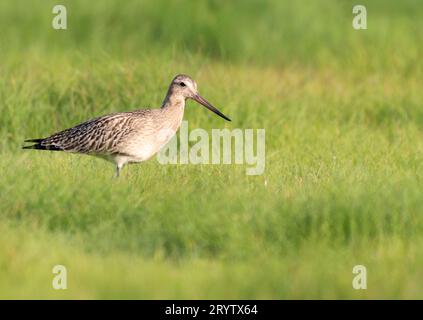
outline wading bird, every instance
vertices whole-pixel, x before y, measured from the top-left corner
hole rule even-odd
[[[31,149],[70,152],[97,156],[112,162],[116,165],[116,176],[119,176],[122,167],[127,163],[135,163],[144,161],[150,158],[160,150],[174,135],[180,126],[183,118],[186,99],[192,99],[204,106],[226,120],[232,121],[214,107],[205,99],[199,95],[195,81],[187,75],[178,75],[172,80],[161,108],[154,109],[144,109],[128,112],[114,113],[89,120],[71,128],[56,133],[46,138],[24,140],[32,145],[26,146],[22,149]]]

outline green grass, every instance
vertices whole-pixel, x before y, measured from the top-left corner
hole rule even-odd
[[[215,298],[423,298],[423,198],[422,194],[423,158],[423,5],[418,1],[361,1],[368,9],[368,31],[354,31],[351,26],[353,1],[163,1],[102,1],[95,4],[81,1],[61,1],[69,8],[68,31],[54,31],[51,27],[53,1],[4,1],[0,2],[0,298]],[[266,172],[260,176],[245,176],[246,165],[161,165],[154,159],[140,165],[125,167],[119,180],[112,179],[113,166],[99,159],[75,155],[21,150],[23,139],[41,137],[101,114],[160,105],[171,78],[179,72],[194,76],[203,95],[234,120],[229,124],[190,101],[185,114],[191,128],[264,128],[266,132]],[[52,267],[58,263],[68,267],[68,290],[52,290]],[[352,289],[352,267],[361,264],[367,266],[367,290]]]

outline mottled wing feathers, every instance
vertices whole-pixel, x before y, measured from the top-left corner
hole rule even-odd
[[[123,142],[125,137],[131,134],[135,129],[135,121],[139,127],[139,121],[140,117],[146,117],[149,113],[150,109],[146,109],[139,111],[111,114],[87,121],[76,126],[54,134],[44,139],[39,139],[25,140],[28,142],[34,142],[35,144],[24,148],[47,150],[56,150],[79,153],[96,154],[110,154],[119,153],[119,145]]]

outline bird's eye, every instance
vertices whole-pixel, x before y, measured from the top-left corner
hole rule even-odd
[[[187,85],[183,82],[180,82],[180,86],[185,87]]]

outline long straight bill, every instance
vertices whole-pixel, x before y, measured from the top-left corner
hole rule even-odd
[[[194,100],[210,110],[221,117],[228,121],[232,121],[231,120],[212,105],[205,99],[199,95],[195,95],[193,98]]]

